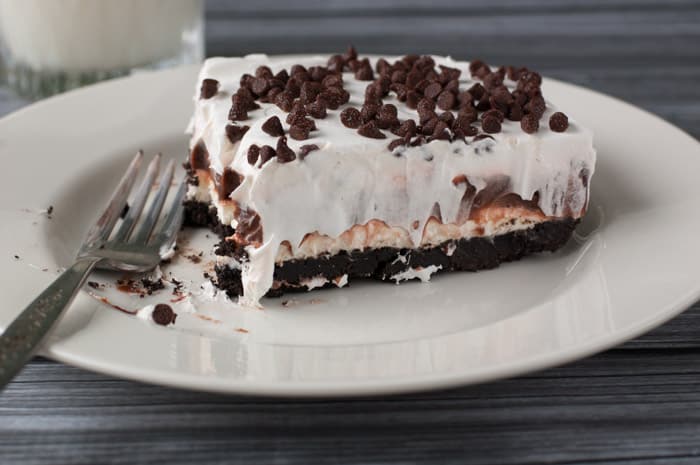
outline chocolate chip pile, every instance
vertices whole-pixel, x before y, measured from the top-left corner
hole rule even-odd
[[[528,134],[537,133],[546,105],[541,90],[541,75],[526,68],[501,67],[494,71],[481,60],[473,60],[468,67],[472,78],[479,81],[467,88],[460,88],[461,70],[441,65],[436,68],[434,59],[429,56],[408,55],[391,63],[385,59],[379,59],[373,69],[368,58],[360,58],[352,46],[345,54],[331,56],[326,66],[305,67],[298,64],[274,74],[268,66],[258,66],[254,75],[246,74],[241,77],[239,89],[232,96],[226,135],[232,143],[239,142],[250,127],[240,122],[249,119],[248,113],[261,107],[258,102],[274,104],[286,113],[286,129],[278,117],[274,116],[263,122],[262,131],[277,139],[276,147],[250,145],[247,155],[250,164],[260,166],[275,158],[280,164],[303,158],[319,147],[310,144],[301,147],[298,154],[287,146],[287,136],[297,140],[306,140],[316,129],[315,119],[326,119],[329,110],[335,110],[349,101],[350,95],[343,87],[343,72],[352,72],[357,80],[368,81],[361,108],[347,107],[340,114],[341,124],[366,138],[387,139],[386,130],[399,137],[387,144],[391,151],[401,146],[418,146],[434,140],[457,141],[472,137],[478,140],[500,132],[505,120],[520,122],[521,129]],[[418,119],[399,120],[397,107],[383,100],[392,93],[401,102],[418,113]],[[568,118],[560,111],[550,117],[549,126],[552,131],[563,132],[568,128]],[[212,98],[218,92],[219,82],[205,78],[200,89],[200,99]],[[515,83],[512,91],[503,83],[507,79]]]

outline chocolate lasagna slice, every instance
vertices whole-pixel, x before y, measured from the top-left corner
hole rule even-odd
[[[558,110],[543,96],[540,75],[525,68],[503,67],[495,69],[480,61],[465,62],[434,56],[363,58],[352,49],[342,55],[326,56],[215,58],[207,60],[200,71],[191,126],[190,189],[186,203],[188,222],[212,227],[221,234],[215,284],[232,296],[241,296],[244,303],[257,304],[263,296],[279,295],[287,291],[342,286],[359,277],[396,282],[413,279],[427,280],[438,271],[489,269],[531,253],[556,250],[566,243],[587,207],[596,155],[590,132]]]

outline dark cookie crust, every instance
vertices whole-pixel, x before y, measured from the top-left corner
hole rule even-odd
[[[443,267],[439,271],[475,271],[494,268],[501,263],[517,260],[529,254],[547,251],[553,252],[563,246],[570,238],[578,222],[574,218],[540,223],[529,229],[512,232],[491,238],[476,238],[448,241],[436,247],[413,250],[409,249],[382,248],[362,251],[358,250],[300,260],[290,260],[275,268],[274,281],[282,284],[268,292],[267,297],[275,297],[291,291],[305,291],[306,287],[299,283],[305,279],[322,276],[331,281],[347,274],[350,281],[359,278],[367,278],[384,281],[390,281],[391,277],[410,268],[423,267],[434,265]],[[223,265],[216,269],[216,285],[231,297],[242,295],[241,272]],[[336,286],[332,281],[323,287],[331,287]],[[397,259],[401,256],[406,258],[402,260]]]

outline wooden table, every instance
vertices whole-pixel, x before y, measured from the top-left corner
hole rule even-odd
[[[114,379],[41,359],[34,360],[0,396],[0,464],[114,463],[183,464],[207,463],[306,464],[327,463],[556,464],[589,463],[700,463],[700,305],[696,304],[678,318],[642,337],[599,355],[562,367],[511,380],[429,394],[354,400],[299,401],[228,397],[180,391]],[[557,0],[480,0],[461,7],[457,1],[365,0],[314,5],[308,0],[287,7],[281,0],[260,0],[232,7],[223,1],[208,2],[207,39],[209,55],[266,52],[340,51],[351,41],[363,52],[439,52],[461,58],[481,57],[493,63],[525,63],[549,75],[615,95],[668,119],[696,137],[700,137],[700,2],[690,1],[600,0],[584,2]],[[27,104],[0,89],[0,115]]]

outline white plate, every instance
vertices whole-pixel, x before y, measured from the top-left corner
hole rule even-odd
[[[233,330],[201,331],[187,327],[160,327],[106,307],[83,292],[42,351],[45,355],[69,364],[125,378],[207,391],[294,396],[352,395],[403,392],[480,382],[519,374],[570,361],[607,348],[645,332],[681,312],[700,296],[700,280],[693,265],[700,261],[700,222],[698,218],[700,143],[659,118],[610,97],[549,79],[544,85],[548,97],[593,130],[599,155],[590,210],[575,239],[557,254],[532,257],[491,271],[442,275],[429,284],[410,283],[399,286],[370,283],[294,296],[299,305],[282,308],[280,300],[268,300],[266,310],[219,309],[250,331],[245,334]],[[3,304],[0,308],[0,327],[4,327],[55,275],[56,268],[68,265],[79,243],[134,151],[140,147],[151,153],[159,151],[183,161],[188,141],[183,133],[192,108],[190,99],[197,70],[187,68],[143,74],[94,86],[41,102],[0,120],[0,157],[3,167],[0,201],[3,225],[0,229],[0,267]],[[51,220],[40,211],[54,205]]]

